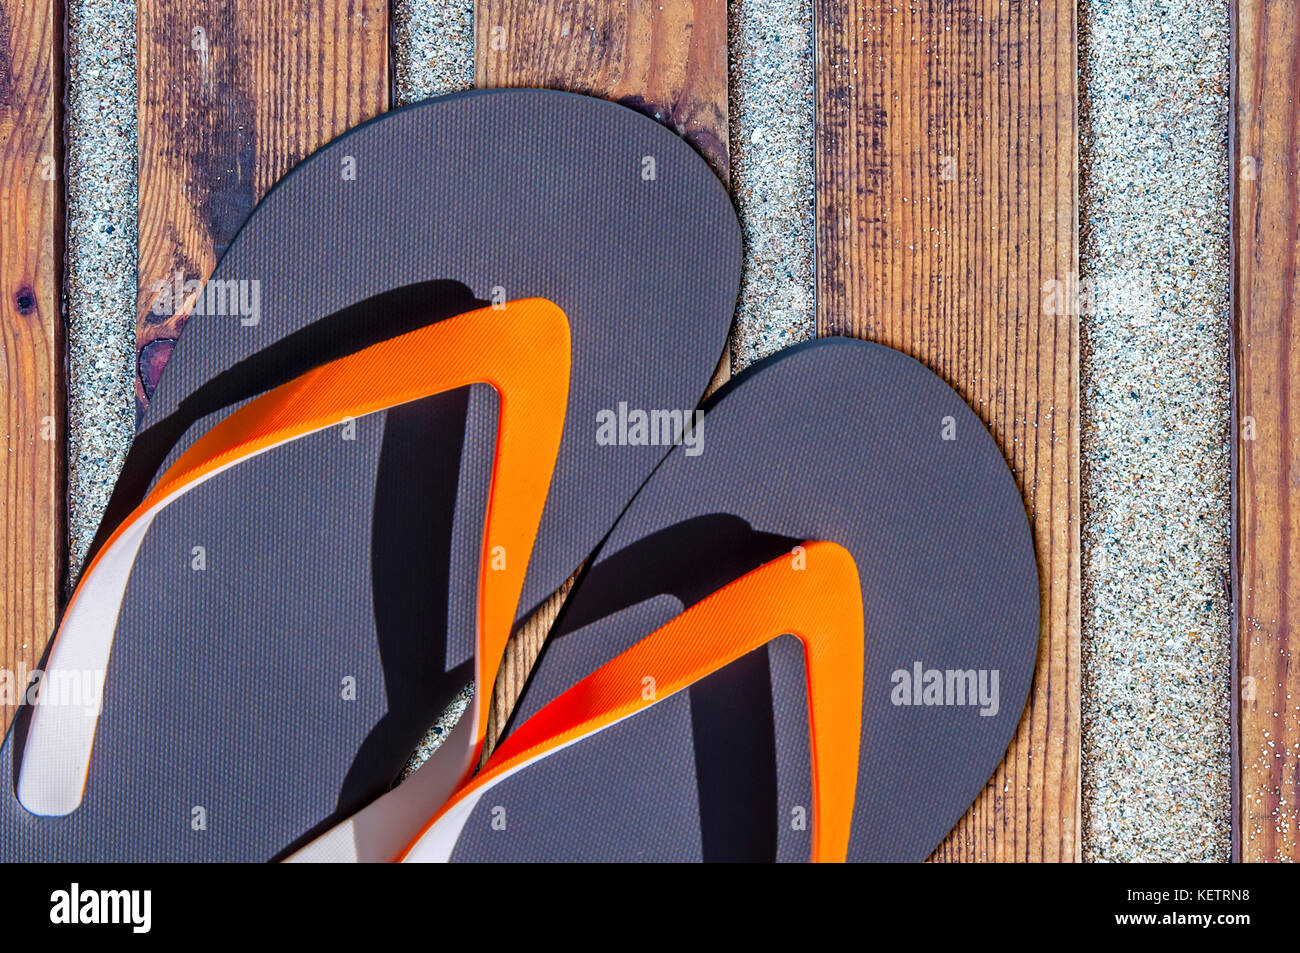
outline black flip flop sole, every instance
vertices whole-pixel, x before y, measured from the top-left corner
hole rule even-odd
[[[223,473],[179,500],[154,523],[137,559],[118,624],[84,801],[67,817],[39,818],[24,812],[7,784],[0,807],[0,859],[169,860],[270,859],[348,814],[386,788],[420,734],[471,675],[478,546],[492,458],[496,395],[480,385],[358,420],[350,433],[323,431]],[[190,318],[150,402],[114,511],[136,503],[158,473],[231,408],[314,365],[395,333],[495,300],[543,296],[566,311],[572,332],[572,378],[563,441],[519,608],[521,619],[578,566],[669,447],[656,445],[609,448],[595,441],[596,416],[619,407],[692,408],[721,356],[739,281],[739,229],[725,189],[690,146],[645,116],[610,103],[548,90],[470,92],[397,110],[354,129],[307,159],[270,192],[235,239],[208,284],[226,292],[225,306]],[[0,754],[5,775],[16,778],[24,724],[21,714]]]
[[[739,376],[707,402],[698,454],[675,449],[641,490],[579,580],[511,720],[517,727],[559,694],[676,614],[740,576],[812,539],[839,543],[853,555],[861,578],[866,640],[859,778],[848,858],[857,861],[920,861],[929,855],[985,785],[1016,730],[1034,672],[1038,642],[1039,590],[1032,538],[1020,494],[994,439],[957,394],[921,364],[897,351],[858,341],[825,339],[785,351]],[[452,860],[806,860],[809,855],[809,736],[802,650],[791,637],[782,637],[682,692],[504,779],[473,809],[451,853]]]

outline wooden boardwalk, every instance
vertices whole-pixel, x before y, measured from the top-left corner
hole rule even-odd
[[[1079,549],[1077,317],[1071,308],[1044,310],[1044,288],[1054,281],[1068,285],[1077,271],[1075,20],[1071,1],[1028,5],[972,0],[898,7],[860,0],[815,0],[818,331],[862,336],[903,349],[945,376],[991,427],[1016,473],[1035,531],[1041,564],[1043,625],[1038,678],[1019,733],[988,789],[935,855],[942,860],[1075,860],[1079,854]],[[179,319],[149,320],[149,288],[177,272],[204,279],[259,198],[296,160],[389,105],[388,5],[384,0],[139,0],[140,251],[137,400],[146,402],[179,329]],[[62,392],[58,292],[60,182],[38,176],[44,156],[58,154],[54,114],[62,37],[52,0],[1,0],[0,195],[5,217],[0,252],[8,456],[3,478],[5,544],[0,558],[6,666],[34,660],[53,623],[62,550]],[[612,98],[653,115],[692,142],[725,181],[728,175],[727,6],[724,0],[477,0],[475,75],[480,86],[546,85]],[[507,657],[495,698],[498,714],[509,709],[545,632],[537,623]],[[55,419],[55,440],[38,441],[39,422]]]

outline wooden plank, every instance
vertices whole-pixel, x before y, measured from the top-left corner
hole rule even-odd
[[[861,0],[818,0],[814,7],[816,59],[817,292],[819,333],[862,336],[912,354],[944,377],[981,416],[998,439],[1022,489],[1035,534],[1040,570],[1043,624],[1036,681],[1017,735],[987,788],[935,854],[936,860],[1049,861],[1079,859],[1080,579],[1078,447],[1078,308],[1044,308],[1045,293],[1055,280],[1068,288],[1077,272],[1075,11],[1073,1],[925,0],[910,5]]]
[[[475,85],[481,87],[539,87],[556,88],[617,101],[652,116],[679,133],[706,157],[725,182],[728,168],[727,8],[725,0],[544,0],[477,0],[475,7]]]
[[[650,115],[677,131],[698,150],[726,183],[729,173],[727,5],[725,0],[485,0],[475,0],[475,84],[480,87],[543,87],[561,89],[616,101]],[[529,619],[508,646],[496,683],[489,726],[487,752],[515,703],[572,580]],[[728,367],[725,356],[714,381],[714,387],[726,378]]]
[[[22,674],[35,666],[55,625],[66,552],[64,489],[66,452],[61,297],[63,215],[61,133],[62,5],[49,0],[0,0],[0,369],[5,397],[0,406],[0,428],[7,442],[0,469],[0,641],[0,736],[6,731],[26,682]]]
[[[1296,318],[1300,268],[1298,173],[1300,169],[1300,14],[1294,4],[1236,0],[1234,29],[1233,154],[1235,173],[1233,186],[1235,451],[1234,564],[1238,682],[1237,842],[1233,851],[1244,861],[1300,861],[1300,807],[1300,667],[1293,658],[1300,648],[1300,328]]]
[[[204,280],[256,203],[292,165],[351,127],[388,108],[388,0],[141,0],[138,13],[139,263],[137,402],[144,409],[186,316],[161,316],[150,315],[152,288],[180,271],[188,279]]]

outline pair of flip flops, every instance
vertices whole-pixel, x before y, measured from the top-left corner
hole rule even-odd
[[[655,122],[614,104],[557,92],[521,90],[465,93],[394,111],[351,132],[306,160],[266,197],[220,262],[159,381],[94,547],[44,663],[38,699],[21,710],[1,751],[0,860],[924,859],[985,784],[1015,729],[1032,677],[1038,638],[1038,583],[1024,506],[995,442],[960,397],[916,361],[876,344],[828,339],[789,349],[739,375],[696,409],[724,347],[739,276],[739,230],[725,190],[691,148]],[[480,767],[489,695],[509,634],[580,566],[584,567],[495,751]],[[475,701],[433,757],[405,783],[391,787],[415,743],[460,688],[472,680]]]

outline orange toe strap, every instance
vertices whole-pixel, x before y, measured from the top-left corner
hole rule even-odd
[[[476,673],[479,687],[490,686],[509,636],[558,452],[567,404],[571,356],[569,325],[560,307],[538,298],[468,312],[382,342],[312,370],[242,405],[206,432],[163,473],[143,502],[118,526],[84,571],[54,638],[45,673],[46,681],[72,675],[94,678],[101,690],[118,616],[132,564],[153,519],[172,502],[211,477],[258,454],[345,421],[467,385],[486,382],[500,394],[495,463],[485,520],[479,591]],[[98,691],[88,691],[82,704],[35,704],[17,786],[20,803],[34,814],[68,814],[81,802],[98,718]],[[476,728],[479,747],[485,734],[488,706],[483,705]]]
[[[402,855],[410,856],[425,835],[458,805],[527,764],[630,716],[686,688],[783,633],[797,636],[804,645],[809,707],[813,797],[812,861],[844,861],[848,848],[857,783],[861,722],[864,650],[863,612],[859,577],[851,554],[839,544],[809,541],[800,556],[784,556],[758,568],[708,596],[573,686],[516,729],[495,751],[479,774],[462,786]]]

